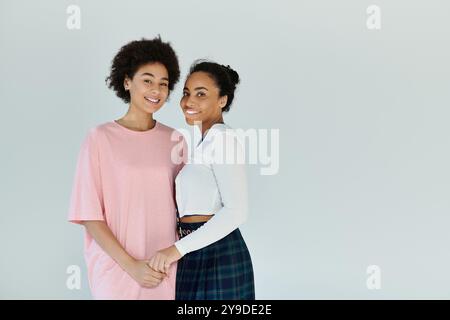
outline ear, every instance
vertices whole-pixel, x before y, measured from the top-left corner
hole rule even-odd
[[[128,76],[125,76],[124,83],[123,81],[124,88],[126,91],[129,90],[129,84],[130,80]]]
[[[221,109],[225,107],[227,103],[228,97],[227,95],[220,97],[219,101],[219,105]]]

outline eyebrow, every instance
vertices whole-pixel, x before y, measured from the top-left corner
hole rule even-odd
[[[152,77],[156,77],[152,74],[147,72],[144,73],[140,76],[143,76],[147,75]],[[163,80],[169,81],[169,79],[165,77],[164,77],[160,79]]]
[[[194,91],[202,90],[203,89],[207,91],[208,91],[208,89],[204,87],[197,87],[193,89],[195,90]],[[190,90],[186,87],[185,86],[183,90],[185,90],[189,91]]]

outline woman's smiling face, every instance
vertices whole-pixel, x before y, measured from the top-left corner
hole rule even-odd
[[[167,99],[169,92],[168,86],[169,84],[168,72],[164,65],[157,63],[150,63],[142,66],[138,69],[132,79],[126,78],[124,82],[125,89],[129,90],[131,104],[138,109],[147,113],[154,113],[160,109]]]
[[[225,105],[227,100],[227,96],[219,97],[219,89],[214,81],[208,73],[200,71],[191,74],[186,81],[183,91],[183,96],[180,102],[185,117],[188,124],[192,125],[196,122],[213,122],[217,119],[220,119],[222,115],[222,109]]]

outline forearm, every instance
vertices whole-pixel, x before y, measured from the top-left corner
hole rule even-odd
[[[83,224],[87,231],[102,249],[113,259],[114,259],[126,272],[135,260],[132,256],[129,255],[118,241],[108,226],[104,221],[84,221]]]
[[[247,208],[245,207],[232,209],[223,208],[217,212],[214,216],[198,229],[175,242],[175,246],[180,254],[184,255],[188,253],[205,247],[225,237],[236,229],[247,220]]]

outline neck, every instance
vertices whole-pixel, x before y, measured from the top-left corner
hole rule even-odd
[[[224,123],[224,121],[222,115],[220,115],[220,117],[215,118],[217,119],[203,121],[201,124],[202,137],[204,138],[205,135],[208,130],[215,124],[220,123]]]
[[[133,129],[141,131],[145,131],[153,128],[156,124],[152,113],[147,113],[138,109],[131,102],[129,108],[127,112],[123,117],[119,119],[120,122]]]

